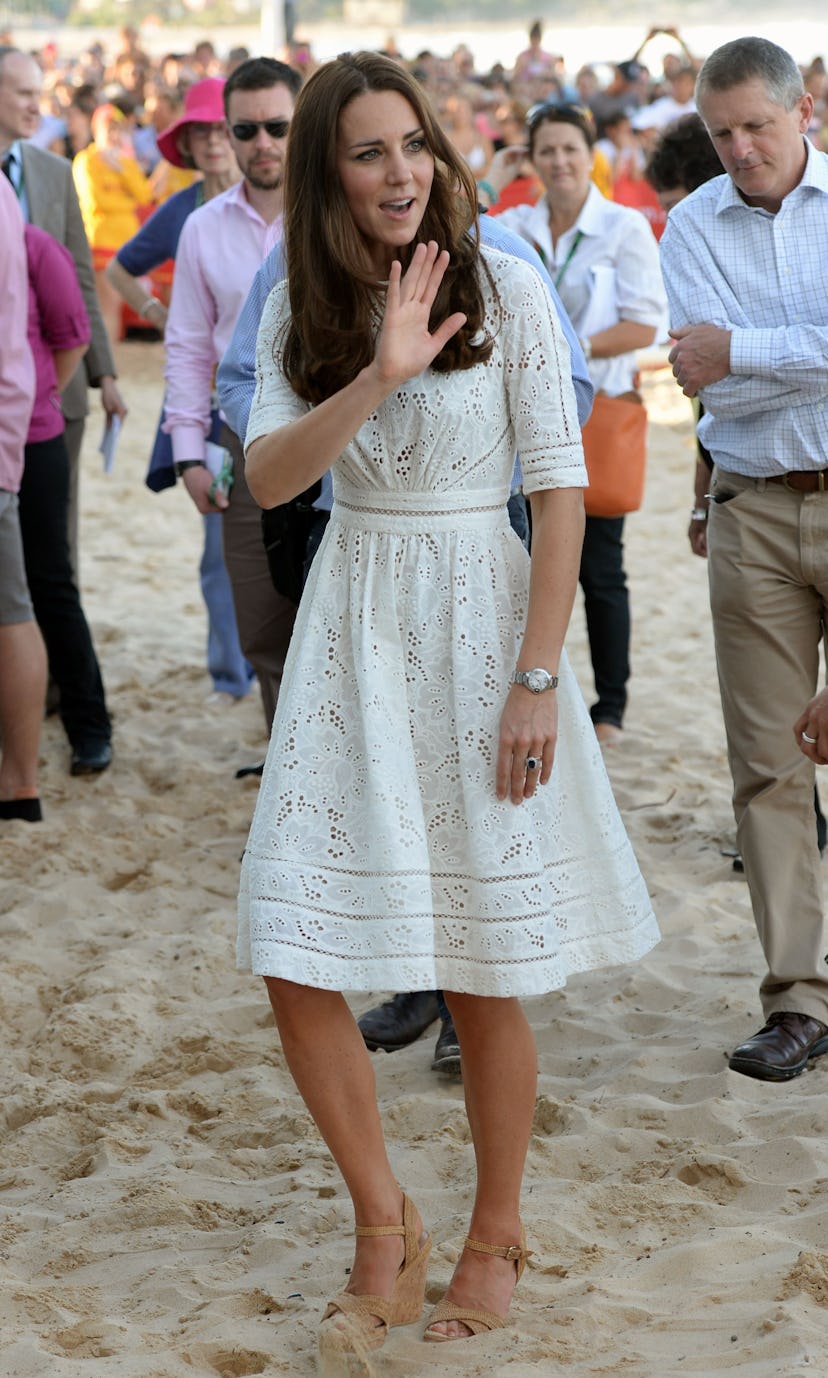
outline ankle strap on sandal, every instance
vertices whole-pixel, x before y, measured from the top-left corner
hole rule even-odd
[[[395,1225],[361,1226],[356,1224],[354,1231],[355,1235],[359,1237],[403,1236],[407,1233],[403,1223]]]
[[[499,1257],[508,1260],[517,1262],[524,1261],[531,1256],[531,1252],[522,1245],[501,1246],[479,1241],[466,1237],[464,1247],[474,1251]]]

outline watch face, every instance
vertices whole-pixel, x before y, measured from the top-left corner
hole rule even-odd
[[[527,672],[527,685],[532,691],[537,693],[541,692],[547,687],[549,680],[549,676],[547,672],[541,669],[533,669]]]

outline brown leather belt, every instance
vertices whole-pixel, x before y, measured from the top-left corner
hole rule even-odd
[[[797,492],[808,493],[817,491],[822,492],[828,492],[828,468],[817,471],[791,471],[785,474],[769,476],[766,481],[770,483],[781,484],[790,489]]]

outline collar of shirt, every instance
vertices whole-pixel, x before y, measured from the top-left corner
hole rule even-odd
[[[243,178],[223,193],[225,201],[238,205],[255,221],[269,229],[269,225],[250,202],[245,189],[246,184]]]
[[[608,202],[594,183],[591,181],[586,199],[574,224],[566,231],[560,235],[558,242],[558,257],[560,257],[560,244],[568,245],[570,237],[579,232],[585,236],[598,236],[604,232],[605,211],[607,206],[613,204]],[[534,209],[541,212],[548,229],[549,213],[549,205],[544,195]]]
[[[585,235],[599,235],[604,232],[605,208],[610,204],[595,184],[591,182],[586,200],[576,222],[576,227]]]
[[[7,151],[6,156],[10,156],[14,165],[15,176],[11,184],[16,193],[24,221],[29,221],[31,217],[22,160],[22,148],[20,140],[16,140]]]
[[[2,162],[5,166],[7,160],[9,160],[13,166],[13,171],[14,175],[11,179],[13,188],[17,191],[21,184],[22,176],[22,163],[20,147],[20,141],[18,140],[11,144],[2,157]]]

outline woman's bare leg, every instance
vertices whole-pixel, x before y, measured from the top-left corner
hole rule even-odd
[[[371,1059],[351,1011],[341,994],[265,977],[286,1061],[299,1091],[342,1174],[354,1206],[356,1225],[400,1224],[402,1220],[402,1195],[388,1160],[376,1098],[375,1081]],[[346,1290],[356,1293],[390,1297],[403,1256],[403,1239],[398,1236],[357,1238],[355,1259]]]
[[[0,626],[0,737],[0,801],[34,798],[38,795],[37,779],[39,744],[45,702],[47,674],[47,656],[38,624],[33,620]]]
[[[474,1239],[498,1245],[518,1244],[520,1237],[520,1192],[535,1106],[537,1079],[537,1057],[534,1038],[522,1008],[516,999],[484,998],[445,992],[460,1044],[465,1099],[477,1164],[477,1188],[468,1235]],[[515,1262],[467,1250],[461,1254],[446,1295],[449,1301],[492,1311],[505,1318],[516,1282]],[[461,1322],[441,1322],[435,1328],[457,1339],[472,1333]]]

